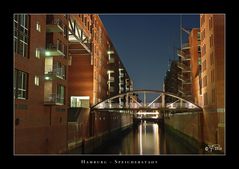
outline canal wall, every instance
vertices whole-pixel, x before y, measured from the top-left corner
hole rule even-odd
[[[93,151],[101,146],[103,145],[101,144],[105,144],[111,140],[117,137],[118,137],[131,129],[132,125],[133,124],[130,124],[123,127],[116,128],[110,131],[111,132],[106,132],[99,134],[98,135],[83,139],[80,139],[74,148],[68,149],[68,154],[76,154],[74,153],[81,154],[89,154],[93,152]]]
[[[201,143],[203,140],[202,136],[202,132],[200,124],[201,119],[199,113],[179,113],[181,114],[176,114],[170,117],[165,119],[165,132],[179,139],[185,146],[190,145],[190,147],[195,153],[195,151],[200,149]]]
[[[133,123],[133,116],[128,113],[110,112],[105,111],[99,112],[90,112],[90,109],[86,108],[73,108],[69,110],[68,122],[67,133],[67,149],[68,147],[67,153],[72,153],[76,152],[81,153],[89,153],[92,151],[104,142],[110,139],[120,133],[121,133],[130,127]]]
[[[206,109],[202,112],[192,113],[188,113],[176,114],[170,117],[165,119],[165,127],[168,132],[173,133],[180,138],[185,142],[192,145],[192,147],[197,148],[201,148],[200,152],[205,150],[205,145],[208,145],[219,144],[222,149],[220,152],[224,152],[225,151],[224,142],[224,114],[222,113],[218,113],[214,111],[207,109],[206,111]]]

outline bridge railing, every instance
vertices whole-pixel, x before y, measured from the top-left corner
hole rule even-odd
[[[95,109],[106,109],[123,108],[136,108],[134,109],[141,108],[163,108],[163,104],[161,103],[151,103],[153,104],[148,103],[144,104],[134,103],[121,103],[123,104],[117,103],[109,103],[103,102],[95,107]],[[192,109],[196,108],[196,106],[190,103],[184,102],[182,103],[169,103],[165,104],[165,108],[173,109],[180,108],[185,108]]]

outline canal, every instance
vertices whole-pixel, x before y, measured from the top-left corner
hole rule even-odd
[[[165,132],[164,126],[158,123],[142,121],[138,125],[134,126],[117,137],[112,138],[110,141],[106,142],[102,145],[93,151],[91,154],[104,154],[127,155],[150,155],[171,154],[198,154],[198,150],[196,150],[189,145],[184,143],[183,141],[176,137],[172,134]]]

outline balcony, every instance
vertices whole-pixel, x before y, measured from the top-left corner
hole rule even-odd
[[[190,54],[183,51],[179,49],[177,51],[177,55],[183,58],[181,59],[183,60],[190,60],[191,58]]]
[[[185,64],[182,70],[183,73],[187,73],[191,72],[191,70],[190,66],[187,66]]]
[[[115,91],[114,88],[115,87],[110,87],[109,90],[111,93]]]
[[[182,50],[190,49],[189,43],[185,43],[183,44],[182,45]]]
[[[182,68],[182,72],[191,72],[191,69],[189,65],[186,65],[181,62],[178,62],[177,65],[181,70]]]
[[[110,84],[108,83],[113,83],[115,80],[115,78],[111,76],[111,78],[110,76],[107,83]]]
[[[182,74],[178,74],[178,79],[182,81],[183,81],[183,75]]]
[[[108,62],[110,64],[111,64],[115,63],[115,59],[114,58],[110,58]]]
[[[184,64],[180,62],[177,63],[178,68],[183,69],[184,69]]]
[[[184,80],[183,83],[184,84],[192,84],[191,78],[188,78]]]
[[[59,56],[65,56],[64,52],[64,48],[63,44],[57,41],[57,42],[56,44],[50,43],[48,43],[46,48],[45,55],[46,57]]]
[[[124,83],[124,78],[125,77],[121,76],[119,78],[119,83]]]
[[[46,28],[46,32],[64,32],[63,23],[60,19],[56,18],[55,19],[52,17],[48,17],[47,20]]]
[[[44,105],[63,105],[64,103],[64,98],[61,97],[55,93],[52,93],[48,94],[48,96],[44,98]]]
[[[183,90],[183,86],[179,86],[178,89],[179,92],[183,94],[184,92]]]
[[[61,79],[65,79],[65,71],[63,67],[59,68],[52,69],[53,66],[49,65],[51,66],[45,66],[45,70],[44,79],[47,80],[54,80],[56,77]]]

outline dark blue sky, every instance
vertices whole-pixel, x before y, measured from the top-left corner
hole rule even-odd
[[[173,15],[148,15],[142,14],[138,15],[116,14],[108,14],[104,15],[99,15],[120,57],[130,76],[134,83],[134,89],[149,89],[162,90],[164,76],[168,68],[169,59],[177,58],[176,54],[176,50],[180,45],[179,34],[180,16],[175,14]],[[183,15],[183,26],[186,28],[192,28],[197,27],[198,29],[200,24],[199,19],[199,15]]]

